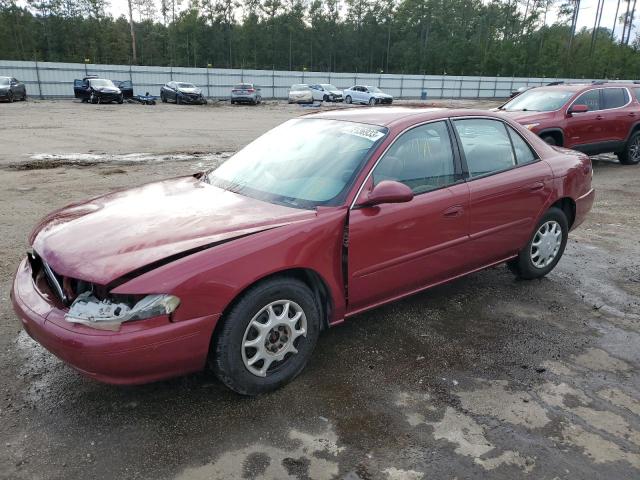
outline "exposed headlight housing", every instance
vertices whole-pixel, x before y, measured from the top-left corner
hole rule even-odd
[[[79,295],[74,301],[64,319],[72,323],[80,323],[97,329],[110,330],[119,330],[122,323],[134,320],[140,320],[173,313],[180,303],[179,298],[172,295],[160,294],[147,295],[135,302],[125,299],[112,298],[101,300],[96,297],[93,292],[88,291]]]
[[[524,127],[530,130],[532,130],[536,127],[540,125],[540,123],[532,123],[528,124],[525,124]]]

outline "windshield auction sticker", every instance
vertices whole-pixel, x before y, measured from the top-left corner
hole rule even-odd
[[[362,126],[352,126],[347,128],[343,131],[348,134],[353,135],[364,138],[371,141],[372,143],[383,137],[385,134],[375,129]]]

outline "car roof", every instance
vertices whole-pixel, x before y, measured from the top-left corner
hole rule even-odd
[[[380,107],[376,108],[366,107],[355,107],[353,108],[342,108],[328,111],[313,113],[303,116],[306,118],[312,118],[348,121],[369,124],[388,127],[398,123],[403,123],[410,120],[410,123],[419,123],[432,120],[436,120],[450,117],[471,116],[478,116],[493,117],[504,121],[504,117],[486,110],[472,109],[455,109],[432,107]]]
[[[555,85],[548,85],[536,87],[531,87],[532,89],[546,91],[563,91],[578,92],[592,88],[613,87],[639,87],[640,85],[629,82],[593,82],[595,83],[587,82],[583,83],[567,83]]]

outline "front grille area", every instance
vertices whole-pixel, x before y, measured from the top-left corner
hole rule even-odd
[[[87,291],[92,291],[97,298],[106,298],[107,292],[106,288],[89,282],[61,275],[53,270],[36,252],[29,252],[28,257],[32,270],[34,281],[37,285],[45,282],[53,296],[65,306],[70,305],[78,295]]]

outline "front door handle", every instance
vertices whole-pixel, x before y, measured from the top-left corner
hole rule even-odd
[[[597,115],[595,118],[598,120],[602,120],[603,118],[603,116],[601,115]]]
[[[533,192],[541,190],[544,188],[544,183],[542,182],[537,182],[532,185],[529,188],[530,191]]]
[[[448,208],[443,212],[443,216],[447,218],[452,218],[461,216],[463,214],[464,210],[463,206],[459,205],[455,205]]]

